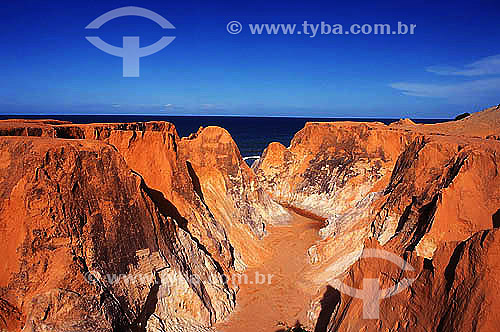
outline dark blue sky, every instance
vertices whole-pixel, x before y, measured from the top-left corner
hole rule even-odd
[[[244,2],[164,1],[11,1],[0,4],[0,61],[3,67],[0,82],[0,113],[54,114],[58,113],[99,114],[252,115],[328,117],[386,117],[447,118],[465,111],[475,111],[500,102],[500,2],[496,0],[458,1],[259,1]],[[395,26],[398,21],[417,25],[414,35],[318,35],[314,39],[304,35],[251,35],[247,24],[262,23],[289,23],[301,25],[304,20],[316,24],[322,22],[344,25],[386,23]],[[176,36],[175,40],[161,52],[140,59],[140,78],[122,78],[122,59],[106,54],[93,46],[84,38],[89,35],[97,35],[110,44],[122,47],[122,36],[141,36],[141,46],[152,44],[165,35]],[[175,26],[176,30],[163,30],[154,22],[138,17],[122,17],[108,22],[98,31],[85,30],[86,25],[105,12],[124,6],[137,6],[149,9],[163,16]],[[226,24],[233,19],[243,23],[243,31],[236,36],[226,32]]]

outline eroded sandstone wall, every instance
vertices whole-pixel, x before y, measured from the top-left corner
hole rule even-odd
[[[2,135],[24,137],[2,137],[2,189],[1,216],[4,251],[11,257],[0,278],[3,323],[14,331],[23,327],[25,331],[78,331],[84,329],[108,331],[142,330],[199,331],[222,319],[234,309],[236,285],[227,284],[233,273],[241,272],[259,256],[259,239],[266,234],[265,225],[270,222],[287,222],[289,215],[285,209],[273,201],[255,180],[255,176],[242,159],[234,142],[226,131],[217,127],[203,129],[188,139],[179,138],[172,124],[163,122],[120,124],[77,125],[50,121],[3,121],[0,126]],[[42,247],[40,255],[34,248]]]
[[[500,131],[500,114],[493,108],[473,115],[465,120],[433,125],[417,125],[410,121],[400,121],[389,126],[375,123],[308,123],[293,139],[289,148],[275,142],[268,146],[262,157],[254,166],[254,171],[272,197],[282,203],[327,219],[324,227],[320,232],[323,239],[308,250],[312,266],[309,280],[318,287],[323,287],[324,296],[311,304],[309,327],[313,328],[322,319],[319,331],[341,331],[440,331],[481,330],[491,331],[497,320],[489,318],[487,313],[497,310],[500,300],[495,290],[489,296],[485,294],[498,277],[496,264],[489,258],[497,255],[495,228],[500,226],[500,145],[495,138]],[[362,288],[362,281],[366,275],[380,276],[383,284],[394,283],[401,278],[401,271],[380,262],[365,263],[360,257],[367,246],[374,246],[412,260],[418,267],[418,292],[412,288],[386,302],[381,320],[367,321],[361,318],[362,302],[345,294],[335,293],[332,286],[337,278],[356,288]],[[324,322],[325,297],[330,299],[330,321]],[[459,279],[450,279],[451,270],[455,271],[456,264],[463,267]],[[476,248],[472,256],[453,253],[469,247]],[[398,308],[405,307],[410,314],[398,317]],[[490,239],[491,247],[481,252],[485,239]],[[477,290],[463,291],[469,287],[478,286]],[[454,317],[462,314],[466,316],[463,320]],[[477,304],[487,297],[487,304]]]
[[[165,213],[154,203],[142,178],[129,169],[122,157],[109,145],[95,141],[59,140],[40,138],[6,137],[0,139],[2,185],[0,218],[2,225],[0,245],[4,260],[1,278],[1,295],[3,306],[9,309],[1,313],[9,331],[24,327],[23,331],[142,330],[150,318],[172,323],[171,316],[186,319],[186,325],[209,325],[211,321],[228,314],[234,305],[234,292],[225,284],[215,261],[201,249],[193,238],[179,226],[178,222]],[[130,274],[130,279],[117,282],[113,278]],[[153,286],[156,278],[159,284]]]

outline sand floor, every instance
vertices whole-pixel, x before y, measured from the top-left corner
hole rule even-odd
[[[268,234],[262,241],[262,247],[270,249],[267,258],[260,264],[246,269],[247,283],[243,277],[237,297],[237,304],[236,309],[225,322],[219,323],[216,327],[217,331],[225,332],[258,331],[273,332],[283,330],[277,323],[284,322],[290,326],[300,322],[306,322],[306,314],[311,298],[315,295],[316,289],[310,285],[305,278],[305,273],[312,268],[308,262],[307,249],[319,239],[318,231],[322,224],[318,221],[294,214],[294,219],[290,225],[282,226],[268,226]],[[256,278],[256,273],[261,276]]]

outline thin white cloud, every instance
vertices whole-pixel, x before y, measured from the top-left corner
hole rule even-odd
[[[223,107],[220,105],[214,104],[210,104],[206,103],[208,104],[200,104],[200,109],[209,110],[215,109],[219,109]]]
[[[397,82],[389,85],[393,88],[402,91],[402,94],[410,96],[424,97],[445,98],[451,101],[458,102],[465,102],[491,100],[497,100],[500,96],[500,54],[483,58],[470,64],[464,66],[464,68],[446,67],[430,67],[425,70],[439,75],[456,76],[463,76],[464,82],[444,83],[423,83]],[[473,76],[485,76],[488,75],[497,75],[490,78],[484,77],[471,80]]]
[[[500,78],[491,78],[452,84],[436,84],[414,83],[409,83],[403,82],[390,84],[391,87],[398,90],[401,90],[403,94],[411,96],[444,98],[458,98],[462,99],[466,97],[480,97],[491,96],[494,94],[500,95]]]
[[[164,104],[160,106],[160,110],[168,112],[172,112],[184,110],[185,108],[184,106],[168,103],[169,104]]]
[[[497,55],[489,56],[481,59],[472,63],[466,65],[462,68],[453,67],[447,66],[433,66],[426,69],[428,71],[440,75],[465,76],[477,76],[492,75],[496,75],[500,74],[500,54]]]

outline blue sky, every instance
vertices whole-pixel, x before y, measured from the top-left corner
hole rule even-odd
[[[358,1],[354,2],[260,1],[243,2],[161,1],[58,1],[3,2],[0,8],[0,59],[2,66],[0,81],[0,113],[67,114],[255,115],[261,116],[449,118],[466,111],[472,112],[500,102],[500,3],[495,0],[461,1]],[[251,35],[247,24],[264,23],[288,23],[300,25],[303,21],[344,25],[386,23],[395,26],[398,21],[417,25],[414,35],[317,35],[314,39],[304,35]],[[121,46],[123,36],[140,36],[142,47],[152,44],[165,35],[177,38],[163,50],[140,60],[140,78],[122,78],[122,59],[106,54],[93,46],[84,38],[90,34],[100,37],[109,44]],[[123,17],[110,21],[96,31],[84,30],[90,22],[105,12],[124,6],[137,6],[149,9],[163,16],[175,26],[176,30],[163,30],[156,23],[140,17]],[[243,32],[233,36],[226,31],[226,24],[233,19],[242,22]]]

